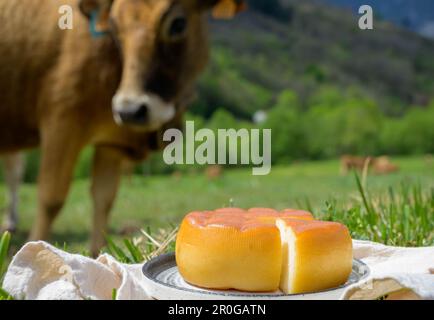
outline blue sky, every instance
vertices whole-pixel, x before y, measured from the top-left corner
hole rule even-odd
[[[356,12],[361,5],[366,4],[371,5],[373,8],[375,13],[385,19],[423,34],[434,38],[434,0],[319,0],[321,1],[335,4],[343,7],[347,7]]]

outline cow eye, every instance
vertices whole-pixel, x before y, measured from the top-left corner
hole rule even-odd
[[[186,17],[184,13],[180,11],[178,11],[166,18],[164,22],[163,31],[163,36],[165,40],[170,41],[176,41],[180,40],[185,36],[187,28],[188,22]]]
[[[172,20],[169,31],[169,36],[174,37],[178,36],[182,34],[183,34],[186,29],[187,23],[187,21],[185,17],[176,17],[176,18]]]

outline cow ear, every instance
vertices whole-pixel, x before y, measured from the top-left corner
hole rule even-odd
[[[80,0],[79,5],[81,12],[90,19],[90,30],[93,35],[99,35],[107,33],[109,29],[109,22],[110,12],[113,0]]]
[[[245,1],[241,0],[219,0],[214,6],[212,10],[212,16],[217,19],[231,19],[237,14],[243,11],[247,8],[247,5]]]
[[[247,7],[245,0],[193,0],[197,3],[197,7],[201,10],[212,10],[212,16],[217,19],[230,19],[234,17],[238,13],[244,11]]]

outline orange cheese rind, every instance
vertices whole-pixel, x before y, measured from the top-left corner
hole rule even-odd
[[[286,293],[299,293],[322,290],[341,285],[346,282],[351,271],[352,261],[352,241],[348,230],[344,225],[334,222],[315,221],[312,214],[304,210],[286,209],[281,211],[265,208],[254,208],[247,210],[236,208],[224,208],[213,211],[193,212],[184,217],[176,240],[176,258],[179,271],[186,281],[196,286],[213,289],[233,289],[257,292],[281,290]]]
[[[247,210],[236,208],[223,208],[212,211],[192,212],[185,217],[185,220],[198,227],[222,227],[238,229],[242,231],[250,228],[254,228],[264,224],[268,223],[274,226],[277,218],[288,219],[314,220],[313,215],[309,212],[301,210],[287,209],[281,211],[265,208],[254,208]]]

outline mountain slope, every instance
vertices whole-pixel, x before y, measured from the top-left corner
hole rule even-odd
[[[227,22],[211,21],[213,47],[211,65],[200,83],[201,100],[197,102],[194,111],[207,117],[217,108],[224,107],[240,117],[250,117],[254,111],[271,107],[276,99],[283,90],[290,89],[296,92],[303,107],[308,108],[310,97],[322,87],[333,86],[344,92],[348,90],[355,90],[377,102],[386,114],[399,114],[411,104],[425,105],[434,95],[434,43],[411,32],[399,28],[387,22],[378,22],[374,31],[361,31],[357,26],[357,19],[347,12],[332,6],[316,4],[312,1],[286,1],[290,14],[286,20],[253,10],[240,14],[235,20]]]

